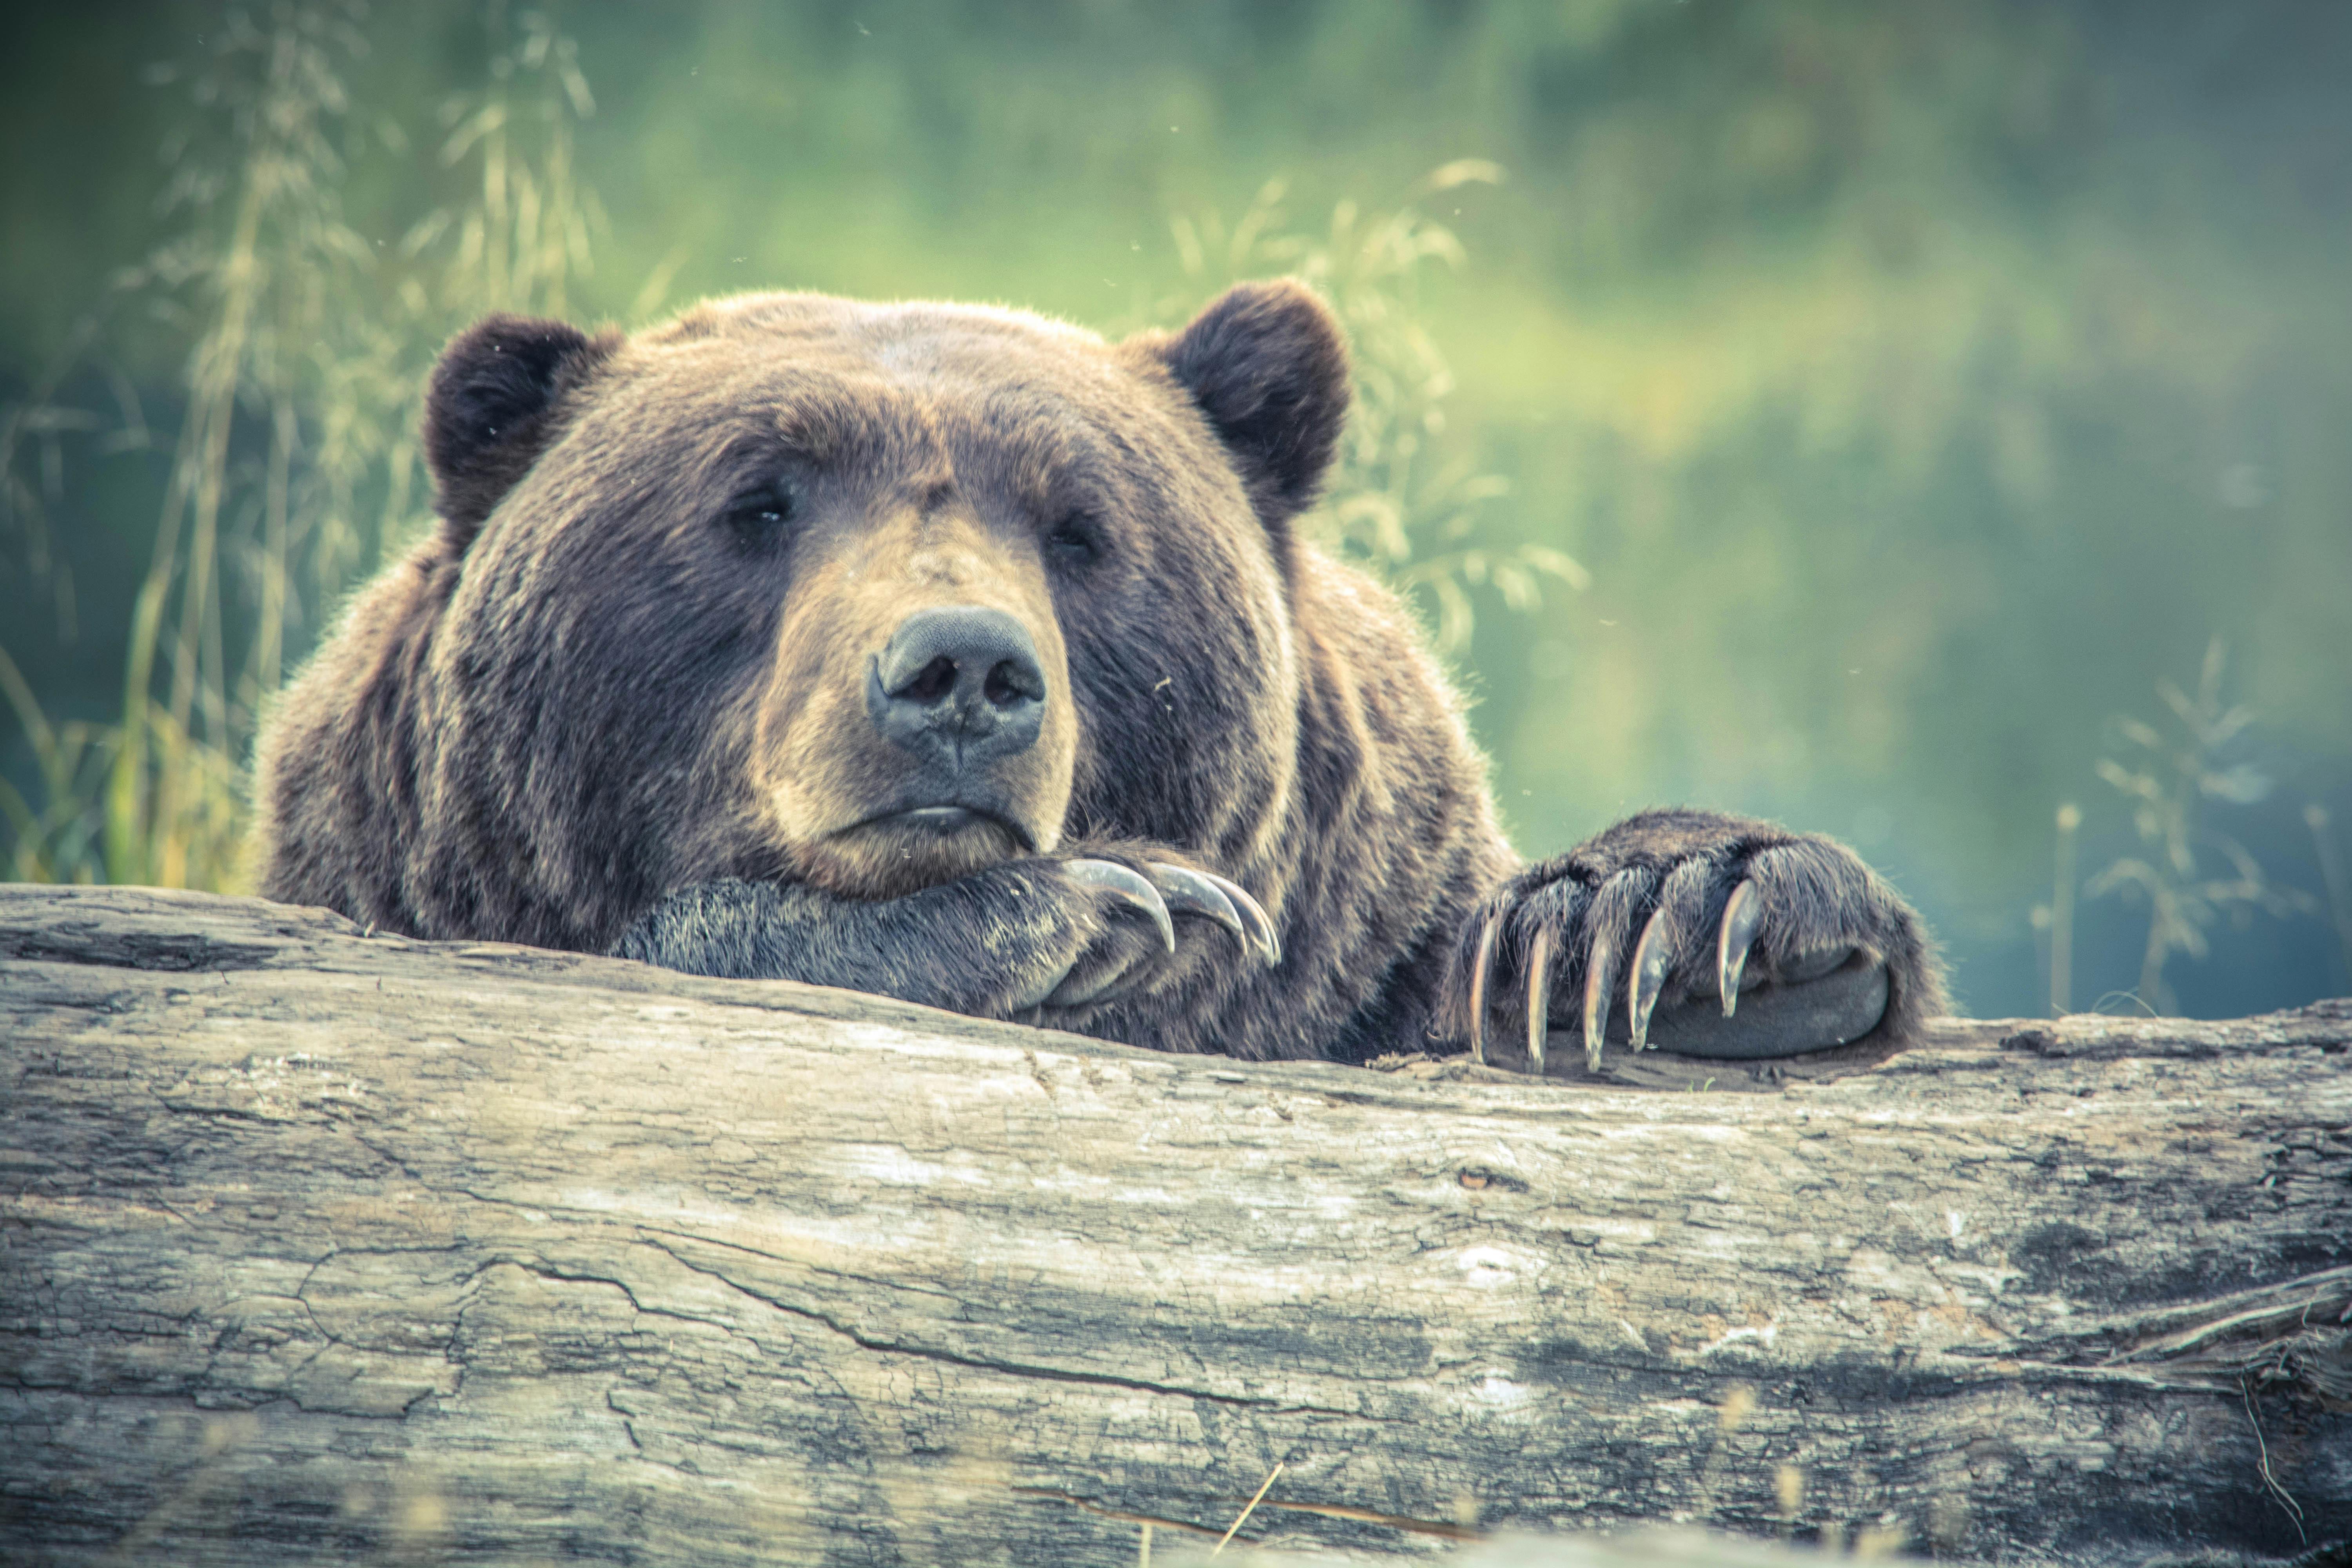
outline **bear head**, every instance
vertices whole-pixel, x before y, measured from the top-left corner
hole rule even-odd
[[[718,876],[792,877],[847,896],[885,899],[1076,840],[1152,839],[1245,865],[1265,851],[1298,770],[1299,664],[1290,617],[1293,517],[1312,500],[1333,453],[1349,399],[1346,352],[1329,312],[1299,284],[1237,287],[1182,330],[1117,342],[1014,310],[767,293],[713,302],[637,335],[591,336],[558,322],[494,316],[450,343],[429,388],[425,439],[442,517],[436,552],[446,595],[427,649],[443,759],[421,787],[449,792],[426,820],[472,825],[446,850],[530,885],[524,901],[620,922],[667,890]],[[617,929],[543,933],[576,944],[613,941]]]

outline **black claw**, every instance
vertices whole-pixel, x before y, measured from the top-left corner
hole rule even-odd
[[[1588,961],[1582,1008],[1582,1031],[1589,1071],[1599,1072],[1602,1058],[1606,1008],[1612,984],[1615,957],[1613,931],[1605,926],[1595,934]]]
[[[1739,980],[1763,915],[1761,894],[1753,880],[1743,880],[1733,891],[1726,906],[1718,938],[1717,966],[1723,1016],[1732,1017],[1736,1009]]]
[[[1629,989],[1629,1032],[1631,1050],[1637,1053],[1645,1048],[1650,1019],[1676,954],[1672,934],[1674,923],[1664,905],[1651,916],[1634,950]]]
[[[1273,920],[1265,909],[1248,891],[1234,881],[1215,874],[1203,872],[1200,874],[1213,883],[1224,894],[1249,931],[1267,966],[1274,967],[1281,963],[1282,949]]]
[[[1481,931],[1470,982],[1469,1005],[1471,1015],[1471,1057],[1474,1063],[1484,1066],[1486,1060],[1485,1043],[1486,1017],[1486,996],[1502,913],[1498,911],[1489,917]]]
[[[1529,948],[1527,1042],[1532,1072],[1540,1078],[1545,1073],[1551,973],[1551,934],[1548,927],[1539,927]]]
[[[1202,915],[1227,928],[1246,948],[1255,946],[1233,900],[1227,897],[1215,881],[1187,868],[1153,862],[1148,868],[1150,879],[1166,901],[1171,914],[1185,913]]]
[[[1066,862],[1061,869],[1076,882],[1109,890],[1151,918],[1158,928],[1167,952],[1172,953],[1176,948],[1172,921],[1167,904],[1150,880],[1127,867],[1114,862],[1093,859],[1079,859]]]

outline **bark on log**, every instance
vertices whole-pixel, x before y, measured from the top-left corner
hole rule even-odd
[[[2352,1002],[2234,1022],[1943,1022],[1925,1047],[1776,1083],[1714,1065],[1705,1089],[1549,1081],[1435,1064],[1396,1071],[1161,1056],[792,984],[692,980],[616,961],[373,936],[322,912],[194,894],[0,889],[0,1555],[14,1563],[283,1562],[443,1551],[462,1562],[1129,1563],[1150,1521],[1161,1549],[1226,1526],[1278,1461],[1285,1468],[1241,1536],[1429,1553],[1478,1530],[1691,1520],[1762,1535],[1898,1531],[1948,1557],[2128,1562],[2198,1550],[2289,1557],[2352,1534]]]

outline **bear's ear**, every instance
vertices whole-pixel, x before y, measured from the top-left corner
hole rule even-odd
[[[1160,345],[1160,352],[1177,380],[1189,390],[1233,456],[1263,518],[1270,525],[1283,521],[1313,502],[1336,449],[1349,400],[1349,360],[1344,340],[1331,311],[1303,283],[1286,279],[1237,285],[1211,304],[1182,331]]]
[[[441,355],[429,384],[423,432],[426,459],[436,483],[436,505],[451,555],[463,553],[485,521],[546,447],[549,411],[619,343],[617,332],[593,338],[565,323],[500,313],[488,316],[452,340]]]

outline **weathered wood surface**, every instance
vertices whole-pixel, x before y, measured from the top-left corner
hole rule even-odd
[[[1469,1525],[1560,1528],[1682,1518],[1760,1534],[1901,1531],[1948,1557],[2136,1562],[2200,1548],[2285,1556],[2352,1533],[2352,1003],[2237,1022],[1945,1023],[1926,1047],[1759,1094],[1536,1082],[1490,1069],[1404,1072],[1170,1058],[794,985],[690,980],[614,961],[370,936],[324,913],[197,895],[3,888],[0,902],[0,1559],[268,1563],[444,1553],[462,1562],[1130,1563],[1148,1520],[1162,1550],[1229,1521],[1278,1460],[1286,1468],[1243,1534],[1399,1553],[1442,1551]],[[1781,1467],[1802,1475],[1802,1499],[1784,1522]]]

